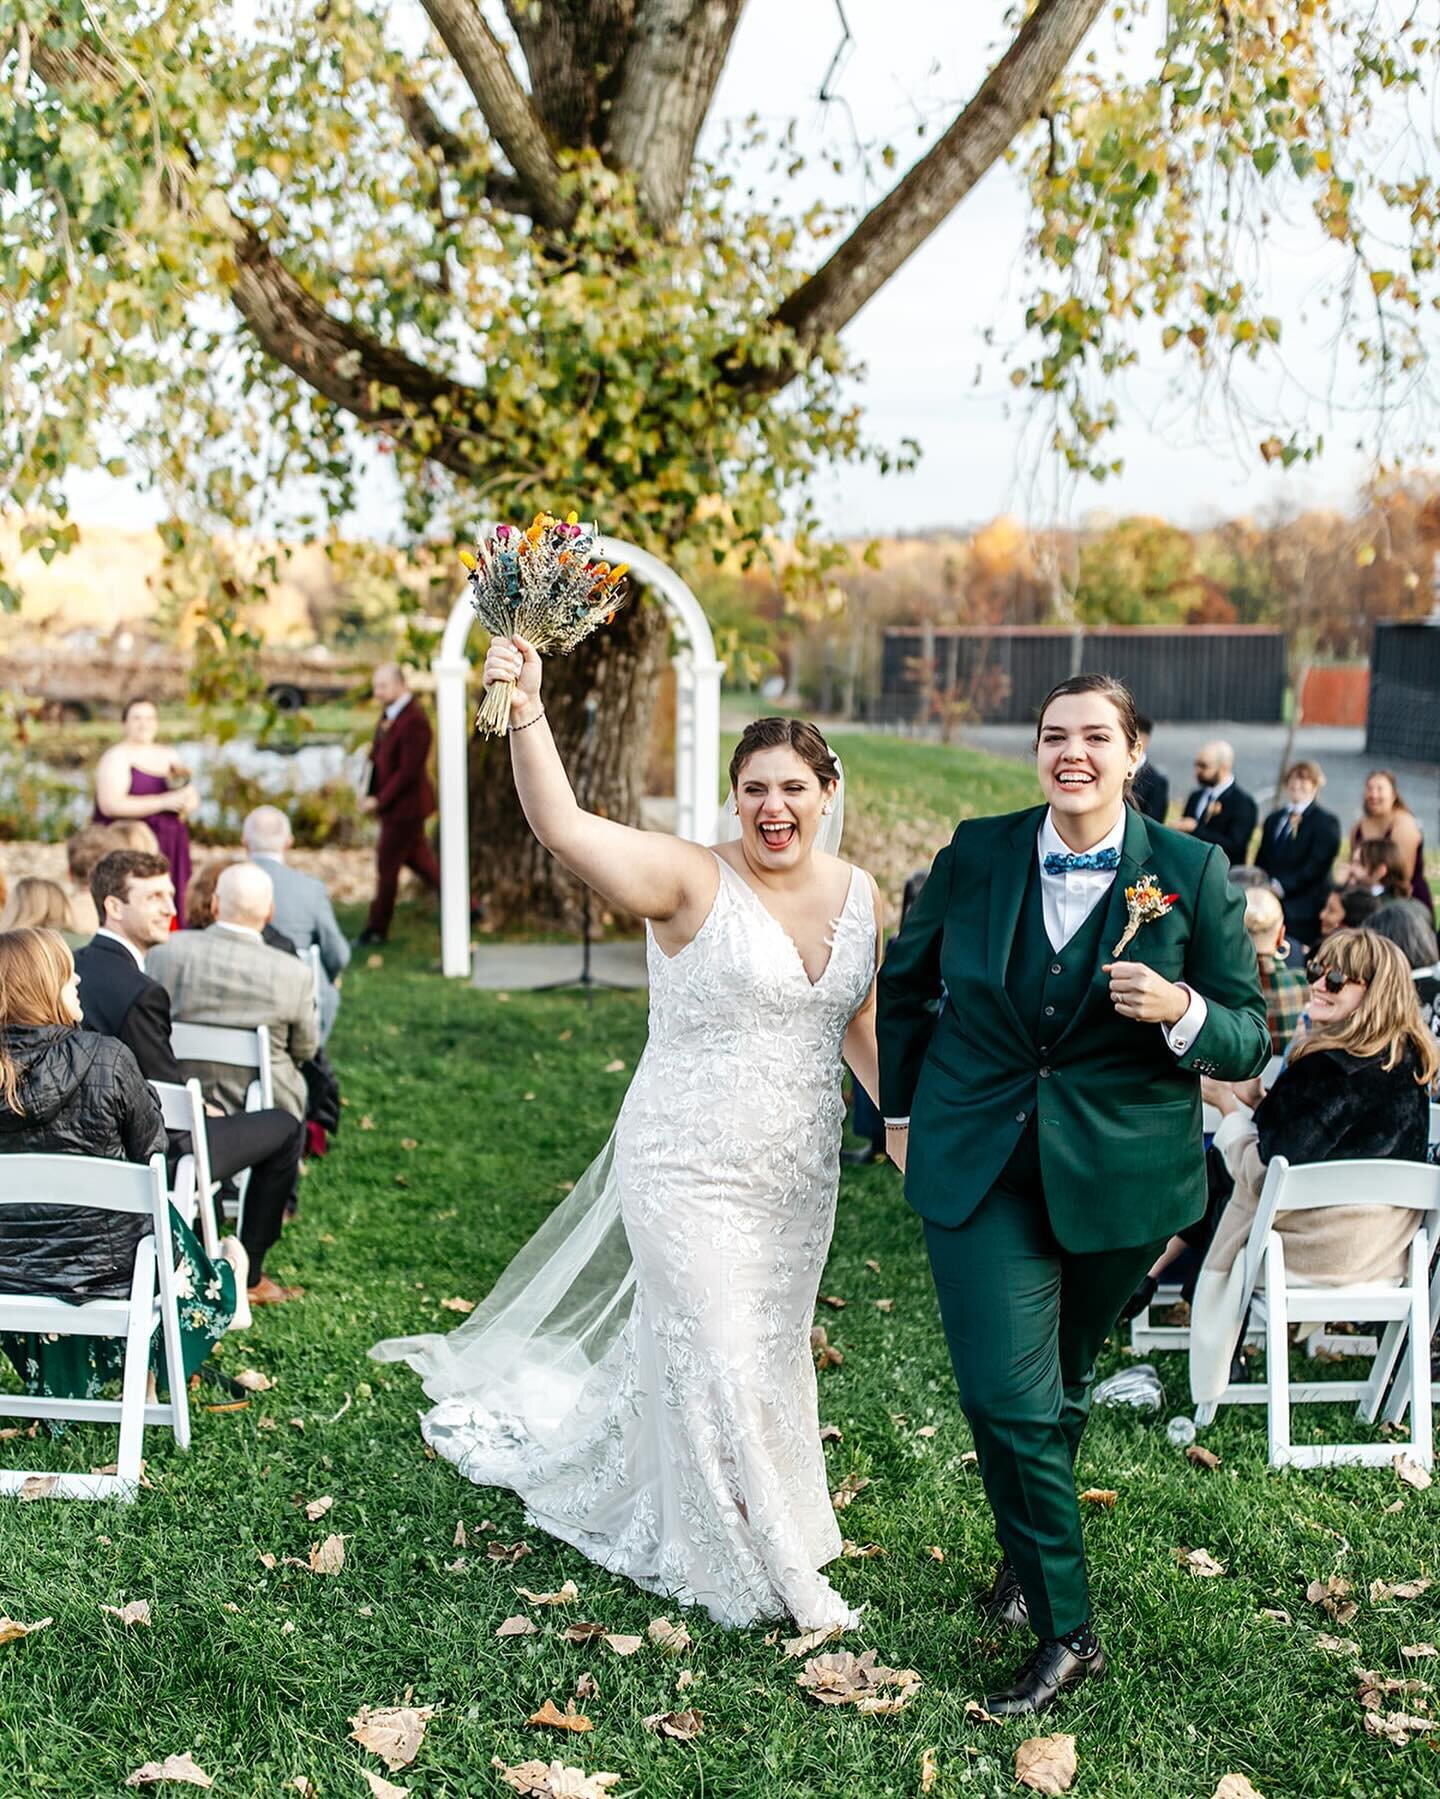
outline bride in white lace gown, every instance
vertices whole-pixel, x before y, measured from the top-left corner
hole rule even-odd
[[[803,1628],[852,1624],[855,1616],[819,1570],[842,1550],[821,1446],[810,1332],[837,1201],[842,1052],[873,1094],[878,895],[869,876],[814,847],[837,796],[838,768],[815,728],[775,719],[749,727],[732,765],[739,838],[712,849],[615,825],[578,809],[543,717],[536,653],[497,641],[487,657],[485,680],[518,679],[510,739],[516,783],[532,829],[559,858],[618,906],[648,918],[649,1037],[606,1151],[516,1259],[477,1314],[449,1336],[393,1340],[371,1351],[379,1360],[408,1360],[436,1404],[421,1424],[427,1441],[472,1481],[515,1489],[532,1522],[612,1571],[733,1627],[789,1614]]]

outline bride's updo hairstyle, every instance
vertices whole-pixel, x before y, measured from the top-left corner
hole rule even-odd
[[[765,750],[783,747],[790,748],[815,774],[822,790],[838,782],[840,770],[825,738],[815,725],[807,721],[778,716],[757,719],[745,728],[730,761],[728,773],[732,789],[736,788],[744,765],[752,755]]]

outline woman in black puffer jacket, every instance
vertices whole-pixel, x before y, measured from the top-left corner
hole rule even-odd
[[[127,1046],[115,1039],[77,1029],[81,1013],[73,957],[59,934],[42,928],[0,933],[0,1154],[72,1154],[145,1163],[167,1143],[157,1100]],[[150,1229],[148,1219],[125,1214],[37,1205],[0,1207],[0,1292],[51,1295],[78,1303],[129,1294],[137,1240]],[[0,1333],[0,1344],[32,1394],[90,1398],[121,1371],[122,1347],[118,1340],[77,1336],[49,1339],[36,1333]],[[226,1259],[213,1264],[173,1207],[169,1216],[177,1260],[182,1344],[187,1375],[200,1364],[234,1317],[236,1289],[234,1270]],[[152,1343],[152,1364],[158,1372],[163,1365],[158,1332]]]

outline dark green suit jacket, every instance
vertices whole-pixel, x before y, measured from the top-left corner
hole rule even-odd
[[[1243,927],[1243,894],[1229,884],[1224,852],[1128,812],[1121,863],[1108,899],[1094,970],[1070,1022],[1044,1057],[1006,992],[1007,969],[1045,807],[963,823],[936,858],[927,884],[886,957],[877,982],[881,1109],[886,1117],[911,1117],[904,1192],[924,1218],[950,1227],[963,1223],[989,1191],[1028,1125],[1037,1130],[1045,1198],[1055,1236],[1066,1250],[1085,1252],[1136,1247],[1163,1238],[1198,1219],[1206,1202],[1199,1075],[1240,1081],[1260,1072],[1271,1049],[1255,954]],[[1147,871],[1176,902],[1165,918],[1143,926],[1124,954],[1205,996],[1209,1014],[1186,1055],[1175,1056],[1159,1025],[1127,1020],[1114,1011],[1103,971],[1126,924],[1125,888]],[[943,987],[948,997],[938,1021],[933,1006]]]

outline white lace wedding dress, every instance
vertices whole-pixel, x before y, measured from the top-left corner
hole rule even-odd
[[[515,1489],[531,1521],[609,1570],[734,1627],[789,1614],[802,1628],[854,1623],[854,1615],[818,1570],[841,1552],[819,1432],[810,1325],[834,1222],[842,1116],[841,1047],[848,1024],[868,992],[875,966],[875,921],[867,881],[855,870],[822,976],[812,984],[792,940],[748,884],[720,858],[720,882],[712,909],[693,941],[670,958],[649,937],[650,1035],[605,1154],[511,1266],[484,1307],[454,1334],[382,1343],[372,1354],[416,1367],[436,1405],[422,1421],[425,1439],[472,1481]]]

